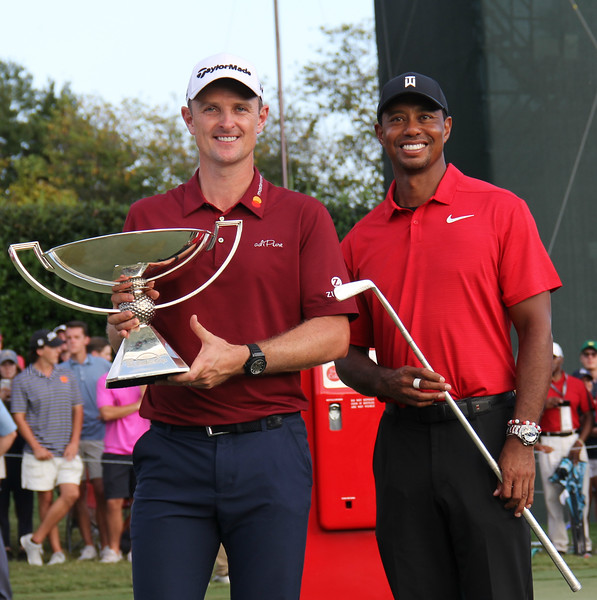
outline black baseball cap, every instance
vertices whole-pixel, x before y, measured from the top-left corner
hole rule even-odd
[[[46,346],[53,347],[57,347],[62,346],[64,342],[59,338],[55,332],[47,329],[37,330],[31,337],[30,340],[30,350],[40,349]]]
[[[377,120],[381,123],[382,114],[389,104],[401,96],[407,94],[411,94],[420,95],[433,102],[438,108],[443,110],[446,116],[449,114],[447,101],[439,84],[433,79],[427,76],[414,72],[406,72],[392,79],[385,84],[381,93],[377,111]]]

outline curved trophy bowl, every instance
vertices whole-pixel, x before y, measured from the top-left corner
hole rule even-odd
[[[195,296],[212,283],[226,268],[239,246],[242,229],[242,220],[215,221],[214,233],[200,229],[161,229],[136,231],[112,234],[68,243],[44,252],[38,242],[11,244],[9,254],[17,270],[32,287],[51,300],[68,307],[94,314],[113,314],[123,310],[131,310],[140,321],[140,326],[131,331],[120,347],[107,379],[107,387],[126,387],[155,381],[173,374],[186,372],[190,369],[163,338],[150,325],[154,310],[172,306]],[[147,283],[171,273],[187,263],[204,250],[211,250],[222,228],[236,227],[235,238],[228,255],[208,280],[183,296],[159,305],[154,305],[150,297],[144,294]],[[121,304],[119,308],[103,308],[78,303],[61,296],[44,286],[33,277],[20,260],[19,252],[32,250],[43,267],[71,284],[91,291],[110,294],[116,282],[124,277],[129,280],[134,302]]]
[[[165,275],[180,267],[211,243],[214,234],[208,231],[197,229],[159,229],[118,233],[73,242],[56,247],[43,253],[44,258],[49,262],[55,274],[65,281],[82,288],[97,292],[110,293],[115,281],[121,274],[130,275],[132,267],[148,280],[156,279]]]

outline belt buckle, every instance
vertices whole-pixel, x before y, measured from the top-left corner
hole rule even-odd
[[[228,434],[229,432],[226,431],[216,432],[213,431],[212,426],[206,426],[205,428],[208,436],[211,437]]]

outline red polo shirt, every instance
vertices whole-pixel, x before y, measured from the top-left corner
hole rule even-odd
[[[356,225],[344,240],[342,246],[349,273],[353,279],[371,279],[388,299],[435,371],[443,375],[452,386],[454,398],[496,394],[514,389],[515,368],[510,338],[511,322],[506,308],[541,292],[558,288],[561,283],[539,237],[535,223],[525,203],[511,192],[463,175],[454,166],[449,165],[433,197],[414,211],[401,208],[394,202],[395,181],[391,186],[384,201]],[[361,317],[352,323],[351,343],[363,347],[375,347],[380,364],[394,368],[406,365],[421,366],[396,327],[372,293],[368,291],[357,298]]]
[[[314,198],[278,187],[264,180],[257,170],[248,190],[237,204],[225,214],[206,202],[199,186],[197,173],[186,183],[164,194],[141,200],[132,205],[124,227],[125,231],[162,228],[199,228],[213,231],[216,221],[242,219],[243,225],[242,238],[234,258],[215,282],[193,298],[172,307],[157,311],[152,324],[189,365],[200,351],[200,342],[190,330],[189,321],[193,313],[207,330],[233,344],[245,344],[271,338],[315,317],[356,313],[353,300],[337,303],[333,294],[334,285],[348,280],[333,223],[325,207]],[[305,410],[308,404],[300,385],[300,372],[257,377],[238,376],[211,390],[159,385],[150,385],[142,406],[140,416],[175,424],[212,425],[250,421],[267,415]],[[234,241],[235,227],[221,230],[213,250],[204,252],[174,273],[157,281],[156,288],[160,293],[159,304],[181,297],[205,282],[224,261]]]
[[[580,426],[580,414],[591,410],[590,401],[590,396],[583,382],[575,377],[564,374],[559,381],[552,381],[548,394],[548,398],[556,397],[570,403],[572,427],[575,432]],[[563,431],[560,417],[561,412],[559,407],[545,409],[541,417],[540,426],[544,432],[559,432]]]

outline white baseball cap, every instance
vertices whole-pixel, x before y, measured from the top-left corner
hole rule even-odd
[[[258,78],[255,67],[247,61],[235,55],[224,53],[220,53],[204,59],[199,62],[194,66],[189,82],[186,95],[187,101],[194,99],[201,90],[214,81],[224,78],[229,78],[238,81],[243,84],[248,88],[257,96],[262,99],[263,93],[263,88]]]
[[[553,355],[554,357],[563,358],[564,356],[563,351],[560,345],[559,344],[554,342],[553,345]]]

